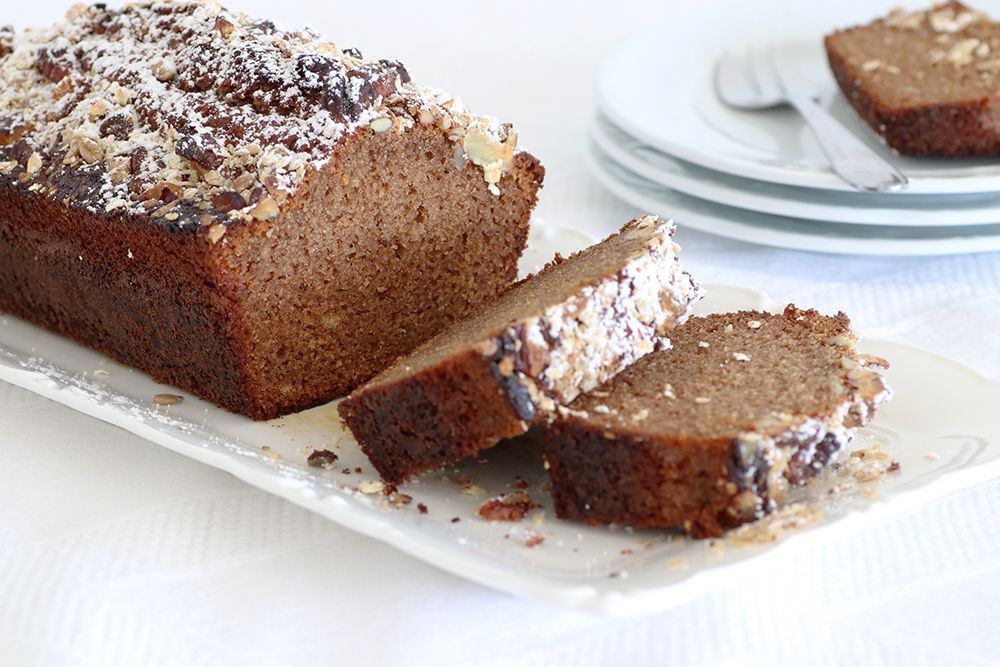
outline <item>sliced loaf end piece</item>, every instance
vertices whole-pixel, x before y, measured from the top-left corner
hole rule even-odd
[[[554,412],[558,406],[603,383],[647,353],[670,344],[665,334],[685,320],[702,293],[699,284],[679,265],[672,222],[648,216],[628,222],[618,233],[568,258],[558,258],[539,273],[520,282],[471,317],[461,320],[399,360],[340,404],[340,414],[383,479],[395,484],[413,475],[465,458],[507,437],[523,433],[532,422]]]
[[[775,509],[790,485],[802,483],[831,461],[891,393],[879,373],[886,361],[856,353],[857,339],[845,314],[829,317],[789,306],[781,315],[750,311],[692,318],[672,333],[673,348],[646,356],[605,385],[577,399],[559,419],[542,427],[557,516],[599,524],[616,523],[642,527],[676,527],[695,537],[717,536],[726,528],[753,520]]]
[[[968,156],[987,156],[1000,154],[1000,105],[995,94],[1000,80],[1000,24],[990,21],[986,15],[957,2],[947,2],[922,11],[893,10],[891,14],[867,24],[838,31],[825,37],[825,46],[830,67],[844,95],[859,114],[892,148],[904,155],[949,157]]]

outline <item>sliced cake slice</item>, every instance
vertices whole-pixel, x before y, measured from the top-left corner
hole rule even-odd
[[[542,427],[556,511],[560,518],[643,527],[676,527],[695,537],[718,536],[722,529],[758,518],[775,508],[789,486],[801,483],[826,465],[891,394],[879,373],[886,361],[856,353],[857,340],[844,313],[831,317],[789,306],[781,315],[749,311],[692,318],[671,333],[672,349],[647,355],[601,387],[576,399],[555,421]]]
[[[685,319],[701,293],[697,282],[681,268],[677,258],[679,247],[673,241],[674,223],[647,216],[627,223],[620,232],[567,259],[558,259],[536,275],[516,284],[490,305],[447,329],[402,358],[340,404],[340,413],[376,469],[386,481],[394,483],[471,455],[507,437],[523,433],[533,421],[609,379],[637,359],[670,342],[663,336]]]
[[[862,118],[894,149],[903,155],[956,157],[1000,155],[1000,104],[997,93],[1000,82],[1000,24],[958,2],[950,2],[917,12],[896,9],[888,16],[866,25],[839,31],[826,37],[825,44],[830,66],[845,96]]]

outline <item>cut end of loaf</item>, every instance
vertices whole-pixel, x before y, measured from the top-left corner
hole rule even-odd
[[[702,294],[696,281],[679,267],[672,222],[646,217],[632,221],[606,240],[566,259],[555,261],[538,274],[521,282],[471,316],[459,322],[398,361],[342,403],[340,412],[379,472],[386,476],[413,474],[437,468],[527,429],[530,422],[551,417],[562,403],[607,380],[640,357],[667,343],[663,336],[687,317],[693,304]],[[405,461],[405,473],[399,472],[398,461]]]

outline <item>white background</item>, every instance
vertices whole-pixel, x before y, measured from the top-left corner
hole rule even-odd
[[[956,494],[824,550],[774,561],[768,576],[711,594],[671,611],[635,619],[615,620],[559,611],[517,600],[451,576],[210,469],[11,386],[0,383],[0,664],[217,664],[496,665],[797,664],[988,665],[1000,662],[1000,480]],[[636,212],[602,192],[582,167],[586,125],[592,112],[595,66],[614,43],[651,24],[691,11],[697,3],[676,1],[595,3],[365,1],[328,3],[242,1],[231,5],[291,25],[309,23],[342,45],[405,61],[414,78],[461,94],[470,107],[514,122],[525,144],[549,169],[539,215],[603,234]],[[917,344],[957,359],[1000,379],[1000,254],[929,259],[854,259],[772,250],[681,230],[685,264],[705,281],[734,283],[768,291],[778,300],[851,313],[858,328],[869,335]],[[35,0],[0,13],[19,27],[55,21],[66,7],[62,0]]]

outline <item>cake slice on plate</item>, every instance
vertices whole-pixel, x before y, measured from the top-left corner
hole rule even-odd
[[[372,463],[386,481],[394,483],[471,455],[507,437],[523,433],[532,422],[552,414],[558,406],[603,383],[642,356],[670,343],[664,336],[686,318],[701,292],[697,282],[681,268],[677,256],[679,248],[672,240],[674,223],[647,216],[627,223],[620,232],[569,258],[555,261],[539,273],[521,282],[475,315],[462,320],[402,358],[340,404],[339,411]]]
[[[838,31],[826,37],[825,44],[830,65],[842,91],[857,112],[894,149],[903,155],[952,157],[961,156],[987,156],[1000,154],[1000,102],[996,93],[1000,87],[1000,24],[990,21],[985,14],[971,9],[958,2],[951,2],[922,11],[895,10],[888,16],[863,26]]]
[[[724,528],[759,518],[778,505],[787,488],[811,477],[835,456],[890,394],[879,372],[887,362],[859,354],[846,315],[829,317],[789,306],[781,315],[751,311],[692,318],[671,333],[672,348],[646,356],[596,390],[579,397],[553,423],[542,427],[556,511],[560,518],[643,527],[676,527],[695,537],[718,536]]]

